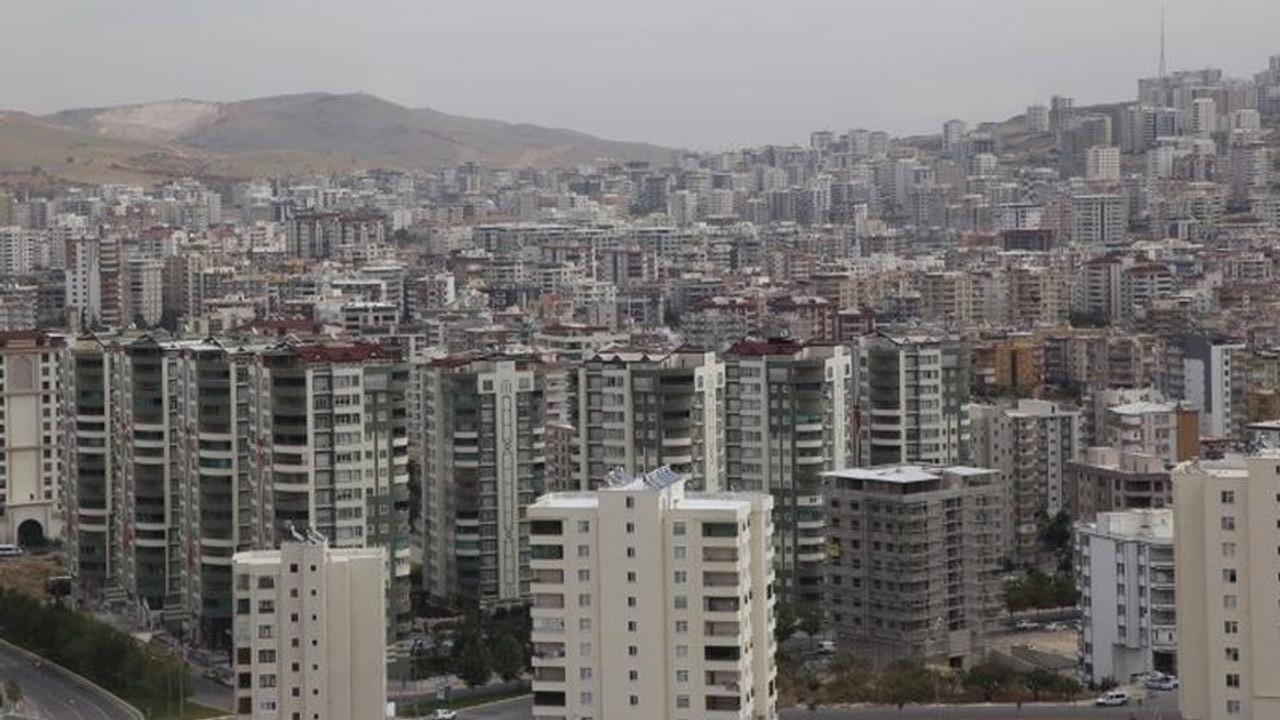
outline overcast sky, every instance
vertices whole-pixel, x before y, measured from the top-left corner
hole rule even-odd
[[[37,112],[178,97],[225,100],[304,91],[365,91],[404,104],[455,113],[574,128],[611,137],[709,149],[756,143],[806,141],[810,129],[867,127],[901,134],[932,131],[952,115],[970,122],[1007,117],[1055,93],[1076,96],[1078,104],[1133,97],[1138,76],[1156,73],[1160,0],[449,0],[3,0],[0,28],[0,107]],[[1251,75],[1280,49],[1280,0],[1165,0],[1169,68],[1216,66],[1236,75]]]

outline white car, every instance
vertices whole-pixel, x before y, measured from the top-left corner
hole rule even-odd
[[[1095,706],[1126,706],[1129,702],[1129,696],[1127,692],[1120,690],[1112,690],[1095,699]]]
[[[456,711],[449,709],[437,709],[431,717],[431,720],[456,720],[458,716]]]
[[[1020,620],[1013,626],[1016,631],[1033,631],[1041,629],[1040,623],[1028,620]]]
[[[1177,690],[1179,683],[1176,677],[1164,675],[1148,677],[1144,682],[1144,687],[1151,690],[1168,691]]]

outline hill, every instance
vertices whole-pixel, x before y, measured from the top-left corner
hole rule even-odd
[[[430,169],[472,160],[496,167],[555,166],[602,160],[643,160],[665,165],[672,151],[654,145],[613,141],[569,130],[450,115],[435,110],[407,108],[366,94],[310,93],[222,103],[183,99],[148,104],[68,110],[42,117],[14,112],[0,113],[0,183],[17,184],[34,182],[33,178],[79,182],[148,181],[185,174],[230,179],[265,175],[294,175],[315,172],[340,172],[363,168]]]

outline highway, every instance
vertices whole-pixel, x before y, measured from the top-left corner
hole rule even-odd
[[[30,717],[53,720],[136,720],[136,716],[101,694],[68,678],[44,661],[36,661],[4,644],[0,644],[0,686],[13,679],[20,685],[24,695],[23,714]]]
[[[1139,706],[1103,708],[1086,705],[1024,705],[1021,709],[1010,705],[930,706],[908,706],[900,711],[892,707],[865,707],[841,709],[819,709],[813,712],[802,709],[789,708],[780,712],[782,720],[1092,720],[1174,720],[1181,718],[1176,709],[1176,694],[1167,693],[1153,702]],[[532,698],[524,698],[496,705],[459,711],[459,720],[529,720],[532,716]]]

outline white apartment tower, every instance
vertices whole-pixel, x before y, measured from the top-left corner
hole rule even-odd
[[[243,720],[282,720],[287,718],[317,720],[373,720],[385,717],[386,683],[385,603],[387,578],[385,554],[377,549],[329,549],[323,538],[298,531],[297,538],[283,542],[279,550],[238,552],[231,561],[234,580],[234,671],[236,678],[236,714]]]
[[[1082,625],[1080,651],[1086,681],[1098,682],[1108,678],[1121,682],[1136,675],[1153,671],[1177,674],[1177,658],[1173,511],[1168,509],[1140,509],[1123,512],[1099,512],[1095,521],[1077,523],[1075,535],[1075,564],[1081,592]]]
[[[1280,453],[1271,452],[1253,456],[1229,455],[1221,461],[1189,461],[1173,470],[1175,524],[1177,641],[1180,679],[1179,700],[1181,716],[1189,720],[1236,720],[1280,717],[1280,641],[1280,553]]]
[[[1092,146],[1085,151],[1085,178],[1090,181],[1107,182],[1120,182],[1121,166],[1120,148],[1111,146]]]
[[[64,338],[39,331],[0,332],[0,543],[34,545],[62,537],[63,517],[62,479],[65,475],[64,414],[63,402],[67,353]]]
[[[549,494],[529,508],[533,575],[534,715],[542,720],[681,720],[691,718],[777,719],[776,702],[771,498],[766,494],[687,493],[682,477],[665,467],[640,477],[615,472],[597,492]]]

